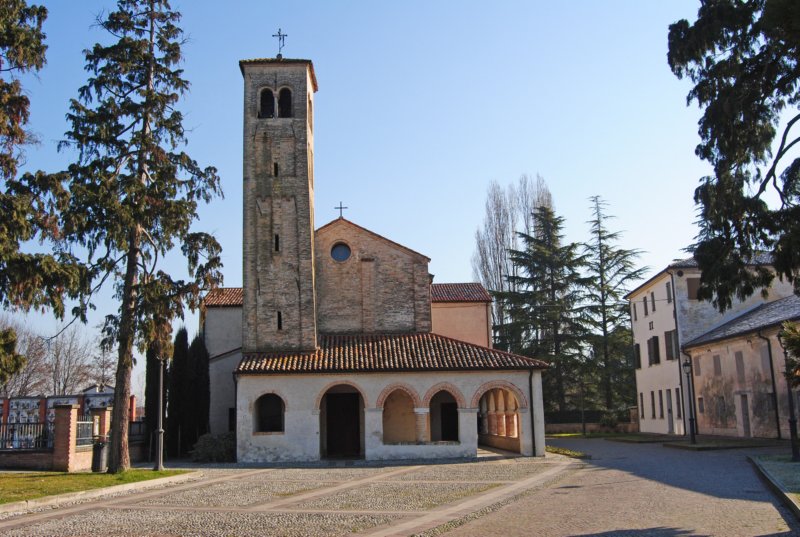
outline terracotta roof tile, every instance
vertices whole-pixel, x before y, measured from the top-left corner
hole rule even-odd
[[[549,367],[546,362],[472,344],[430,333],[409,333],[405,334],[324,334],[319,337],[319,348],[313,353],[253,353],[244,355],[236,371],[239,374],[285,374],[355,372],[438,371],[543,369]]]
[[[431,302],[492,302],[492,298],[484,287],[479,283],[441,283],[441,284],[431,284]]]
[[[234,307],[243,305],[243,288],[239,287],[231,287],[227,288],[217,288],[210,291],[206,294],[203,300],[206,307]]]

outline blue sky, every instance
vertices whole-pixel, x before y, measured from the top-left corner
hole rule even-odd
[[[553,193],[556,212],[565,218],[568,241],[586,239],[590,196],[599,194],[608,202],[612,228],[623,231],[622,246],[644,250],[641,262],[656,271],[682,252],[695,236],[693,192],[699,178],[710,171],[696,156],[698,107],[685,105],[690,82],[673,77],[666,62],[668,24],[682,18],[695,19],[698,0],[644,1],[639,0],[547,2],[406,1],[402,2],[339,1],[232,1],[182,0],[171,5],[183,14],[185,74],[192,87],[181,105],[189,133],[188,153],[204,165],[216,165],[226,197],[202,208],[197,228],[214,233],[224,248],[225,286],[241,286],[242,80],[238,66],[239,59],[275,56],[278,47],[272,35],[280,27],[287,35],[284,57],[312,59],[319,84],[315,105],[316,225],[320,226],[339,215],[333,207],[344,201],[346,218],[430,257],[436,282],[471,281],[475,231],[482,221],[486,188],[492,179],[508,185],[522,174],[543,175]],[[24,81],[32,103],[31,128],[42,142],[27,151],[27,169],[62,170],[74,155],[56,152],[55,146],[65,130],[68,102],[86,80],[82,50],[109,38],[92,25],[97,15],[114,7],[110,0],[44,1],[50,12],[45,28],[49,47],[45,69]],[[57,325],[47,316],[31,320],[46,332]],[[94,322],[116,304],[103,299]],[[190,332],[197,330],[196,316],[185,320]]]

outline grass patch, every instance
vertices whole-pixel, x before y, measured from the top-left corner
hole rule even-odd
[[[779,480],[785,489],[794,496],[796,500],[800,500],[800,462],[792,462],[790,455],[771,455],[754,457],[775,479]]]
[[[580,459],[591,459],[591,455],[583,452],[578,451],[556,446],[546,445],[545,448],[546,452],[558,454],[573,458]]]
[[[156,471],[140,469],[133,469],[120,474],[94,473],[66,473],[56,472],[6,473],[0,476],[0,504],[33,499],[58,494],[82,491],[148,480],[181,474],[186,472],[182,470],[172,470]]]

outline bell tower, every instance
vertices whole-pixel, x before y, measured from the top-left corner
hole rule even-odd
[[[239,62],[244,81],[243,244],[243,352],[297,352],[314,351],[317,343],[314,254],[313,98],[318,86],[311,60],[285,59],[279,56],[274,59],[243,60]]]

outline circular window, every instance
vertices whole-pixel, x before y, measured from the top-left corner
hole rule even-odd
[[[332,246],[331,252],[331,257],[335,260],[341,262],[348,260],[351,255],[351,249],[347,244],[343,243],[337,243]]]

